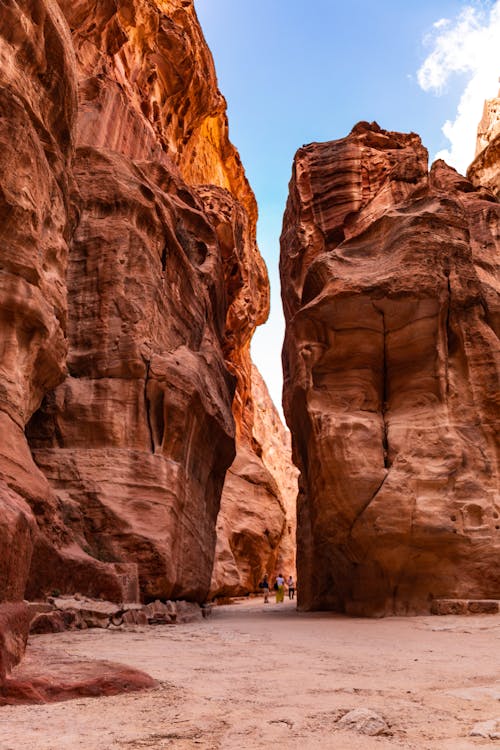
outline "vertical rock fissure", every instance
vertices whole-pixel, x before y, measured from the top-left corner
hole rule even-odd
[[[387,339],[385,317],[383,310],[381,312],[383,331],[382,329],[383,339],[382,375],[382,385],[381,394],[382,398],[381,407],[382,426],[383,432],[382,436],[383,454],[384,466],[387,470],[390,466],[388,455],[388,428],[386,416],[387,408],[388,391],[387,382]]]
[[[151,451],[153,455],[155,452],[155,444],[153,428],[151,420],[151,402],[147,394],[147,390],[148,386],[150,369],[150,360],[145,360],[146,371],[144,385],[144,393],[145,411],[148,428],[150,437],[151,445]]]
[[[446,343],[445,350],[443,353],[445,373],[445,391],[446,399],[448,402],[449,392],[449,349],[451,336],[450,335],[450,319],[451,297],[451,286],[449,272],[446,274],[447,282],[447,295],[446,310],[445,329]]]
[[[168,245],[166,241],[165,243],[162,251],[161,260],[162,271],[165,272],[166,270],[167,259]]]

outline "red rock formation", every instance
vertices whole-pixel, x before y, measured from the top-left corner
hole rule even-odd
[[[0,519],[0,549],[1,557],[0,600],[18,600],[22,598],[32,553],[35,524],[33,513],[27,502],[38,505],[38,515],[50,514],[49,486],[34,464],[24,436],[24,426],[48,389],[60,382],[64,376],[66,345],[64,335],[66,312],[65,274],[68,232],[67,213],[69,192],[67,174],[74,114],[75,82],[71,72],[71,47],[68,34],[60,32],[62,18],[57,6],[34,3],[24,10],[16,3],[6,3],[0,17],[0,47],[2,58],[0,69],[0,319],[2,346],[0,370]],[[55,92],[60,79],[62,100],[56,100]],[[40,508],[42,498],[47,500],[46,508]],[[53,54],[55,58],[52,69],[48,64]]]
[[[4,604],[0,606],[0,689],[13,668],[17,665],[22,658],[25,650],[28,638],[31,616],[28,608],[26,604],[22,602]]]
[[[282,234],[281,276],[287,329],[283,357],[285,414],[293,436],[294,459],[301,470],[298,515],[298,564],[300,605],[307,609],[332,609],[357,614],[428,612],[432,598],[498,598],[500,594],[500,508],[498,500],[498,261],[500,206],[491,193],[475,187],[441,161],[427,173],[427,154],[417,135],[385,132],[375,124],[360,123],[344,140],[304,147],[296,155]]]
[[[498,198],[500,194],[500,91],[497,97],[485,102],[483,116],[478,127],[475,159],[467,170],[467,178],[477,187],[486,187],[493,191]]]
[[[265,571],[274,571],[278,548],[285,528],[285,511],[278,486],[274,478],[254,451],[240,445],[235,460],[227,473],[217,525],[217,542],[210,596],[239,596],[258,590],[258,584]]]
[[[139,561],[141,588],[146,597],[185,595],[202,599],[208,587],[215,537],[214,529],[225,469],[234,456],[234,430],[231,413],[232,380],[225,369],[222,348],[225,302],[222,264],[215,234],[192,193],[190,203],[185,203],[184,184],[169,172],[150,163],[137,164],[116,153],[81,148],[74,169],[79,188],[80,222],[73,239],[68,281],[71,298],[68,366],[70,375],[47,401],[28,431],[37,462],[57,489],[79,541],[102,560]]]
[[[123,665],[106,661],[83,661],[50,653],[42,649],[38,652],[36,647],[28,649],[26,661],[14,670],[13,675],[0,686],[0,706],[11,705],[51,703],[85,697],[109,696],[154,688],[158,684],[154,679],[142,671]]]
[[[224,100],[218,90],[213,63],[190,0],[135,1],[35,0],[26,6],[8,1],[0,19],[2,101],[0,210],[2,217],[1,326],[4,349],[0,374],[0,421],[6,439],[0,448],[1,497],[0,551],[6,574],[0,588],[3,599],[40,596],[55,589],[125,602],[137,596],[137,568],[143,597],[203,599],[208,593],[215,543],[215,527],[225,472],[235,456],[235,435],[250,435],[252,416],[249,345],[254,328],[267,317],[268,278],[255,241],[256,205],[238,156],[229,140]],[[14,542],[19,553],[6,555]]]
[[[278,412],[272,401],[265,383],[258,369],[253,365],[252,372],[252,393],[255,413],[253,430],[254,438],[260,448],[262,461],[273,477],[278,487],[285,512],[283,532],[279,545],[274,566],[268,566],[263,572],[276,573],[282,572],[285,577],[290,575],[296,576],[295,554],[296,550],[296,508],[298,489],[298,471],[292,462],[291,449],[291,435],[284,425]]]
[[[34,549],[42,538],[63,546],[67,543],[57,501],[46,479],[34,463],[24,433],[25,425],[47,392],[63,380],[65,374],[67,299],[65,280],[70,230],[69,196],[74,127],[76,111],[76,85],[73,50],[68,29],[56,3],[36,0],[30,3],[4,2],[0,16],[0,176],[0,324],[2,347],[0,370],[0,536],[0,601],[19,601],[23,596]],[[8,659],[11,665],[21,656],[25,630],[23,617],[11,619],[12,604],[0,606],[0,617],[8,617],[12,643],[17,642],[15,658]],[[87,576],[93,576],[91,559]]]
[[[217,525],[217,543],[210,597],[243,595],[259,590],[257,586],[266,572],[271,578],[279,572],[295,575],[295,507],[297,495],[297,471],[291,461],[290,435],[284,427],[258,370],[254,365],[252,369],[252,401],[254,408],[251,442],[240,437],[236,457],[226,476]]]

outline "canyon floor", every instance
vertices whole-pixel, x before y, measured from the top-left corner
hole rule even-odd
[[[108,697],[78,699],[52,704],[0,708],[0,750],[138,750],[142,748],[190,750],[261,749],[276,745],[287,749],[332,748],[343,750],[398,748],[453,750],[498,746],[500,740],[469,736],[474,724],[500,718],[500,616],[386,618],[382,620],[353,619],[328,613],[297,613],[293,602],[263,604],[260,598],[214,608],[212,616],[201,623],[111,631],[97,629],[31,637],[28,657],[49,661],[53,658],[110,659],[149,672],[159,683],[158,687],[144,692]],[[343,712],[357,708],[371,709],[384,717],[390,728],[390,735],[372,737],[339,728],[338,721]]]

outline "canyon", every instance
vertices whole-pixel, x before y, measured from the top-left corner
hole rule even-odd
[[[285,428],[250,354],[251,338],[269,314],[269,280],[256,240],[257,205],[238,153],[229,138],[226,105],[192,0],[7,0],[0,15],[0,507],[0,700],[33,702],[159,688],[155,680],[124,657],[126,665],[58,658],[44,677],[44,634],[52,629],[93,628],[103,607],[107,644],[115,627],[148,635],[147,623],[166,626],[207,602],[257,593],[263,574],[298,574],[298,610],[329,610],[349,616],[419,615],[497,611],[500,594],[500,513],[498,453],[500,178],[498,97],[486,103],[479,129],[477,153],[464,178],[441,160],[428,167],[428,154],[417,134],[386,131],[375,123],[361,122],[342,140],[305,145],[296,154],[283,226],[280,267],[286,327],[283,355]],[[270,637],[258,603],[250,597],[240,611],[256,617],[260,641]],[[34,647],[20,667],[31,629]],[[283,617],[301,616],[288,601]],[[75,673],[75,683],[64,682],[68,668]]]

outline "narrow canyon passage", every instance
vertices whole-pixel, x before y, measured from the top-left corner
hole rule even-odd
[[[487,103],[480,130],[480,148],[466,179],[440,159],[428,171],[428,151],[416,133],[385,130],[364,96],[350,112],[366,118],[347,132],[345,60],[353,61],[359,25],[338,23],[334,47],[328,30],[327,59],[351,33],[348,54],[301,88],[291,68],[279,62],[277,41],[285,40],[302,69],[309,56],[287,36],[293,1],[271,35],[273,58],[261,83],[270,83],[274,68],[283,67],[296,114],[307,113],[307,126],[293,135],[293,118],[275,117],[262,98],[252,106],[248,86],[262,60],[263,34],[238,85],[248,114],[257,115],[264,132],[245,124],[258,146],[258,159],[248,158],[250,182],[261,164],[275,219],[281,221],[292,156],[302,139],[336,138],[297,150],[283,226],[280,271],[285,322],[283,403],[287,428],[253,356],[252,336],[269,318],[271,281],[278,291],[278,241],[261,240],[264,201],[255,196],[232,137],[233,103],[220,90],[213,57],[196,13],[203,0],[6,0],[0,4],[0,601],[0,750],[107,750],[149,748],[380,748],[470,748],[482,743],[470,734],[477,721],[489,722],[500,738],[499,616],[431,618],[443,598],[494,609],[500,599],[500,528],[498,435],[500,186],[500,97]],[[305,95],[323,80],[319,102],[334,101],[345,123],[318,132]],[[284,574],[298,583],[300,607],[257,599],[265,575],[271,585]],[[265,154],[275,118],[288,149],[286,177]],[[379,736],[350,728],[345,717],[357,711],[372,711]],[[233,28],[231,67],[244,50]],[[32,706],[3,707],[21,694],[30,696]],[[271,85],[272,99],[280,105],[288,86]],[[210,620],[206,603],[239,598],[233,606],[214,606]],[[383,99],[402,103],[384,78]],[[348,619],[347,615],[389,616],[385,622]],[[317,16],[300,11],[300,32]],[[274,334],[273,355],[281,350],[283,327]],[[372,83],[380,48],[366,67]],[[270,249],[268,270],[258,244]],[[187,608],[199,622],[178,618]]]
[[[500,617],[442,617],[388,618],[381,620],[353,619],[329,613],[298,613],[292,602],[264,606],[260,598],[215,608],[211,618],[196,624],[118,631],[93,630],[32,637],[26,658],[51,659],[51,654],[78,659],[111,659],[146,671],[159,681],[159,687],[146,692],[105,698],[88,698],[50,705],[7,707],[1,713],[0,740],[1,750],[18,750],[31,747],[37,750],[106,750],[150,748],[207,749],[266,748],[277,742],[283,748],[338,748],[344,750],[383,748],[461,750],[492,745],[491,741],[468,736],[475,723],[498,718],[500,658],[494,646],[500,634]],[[342,714],[356,708],[371,709],[384,718],[391,733],[374,738],[339,728],[338,721]]]

